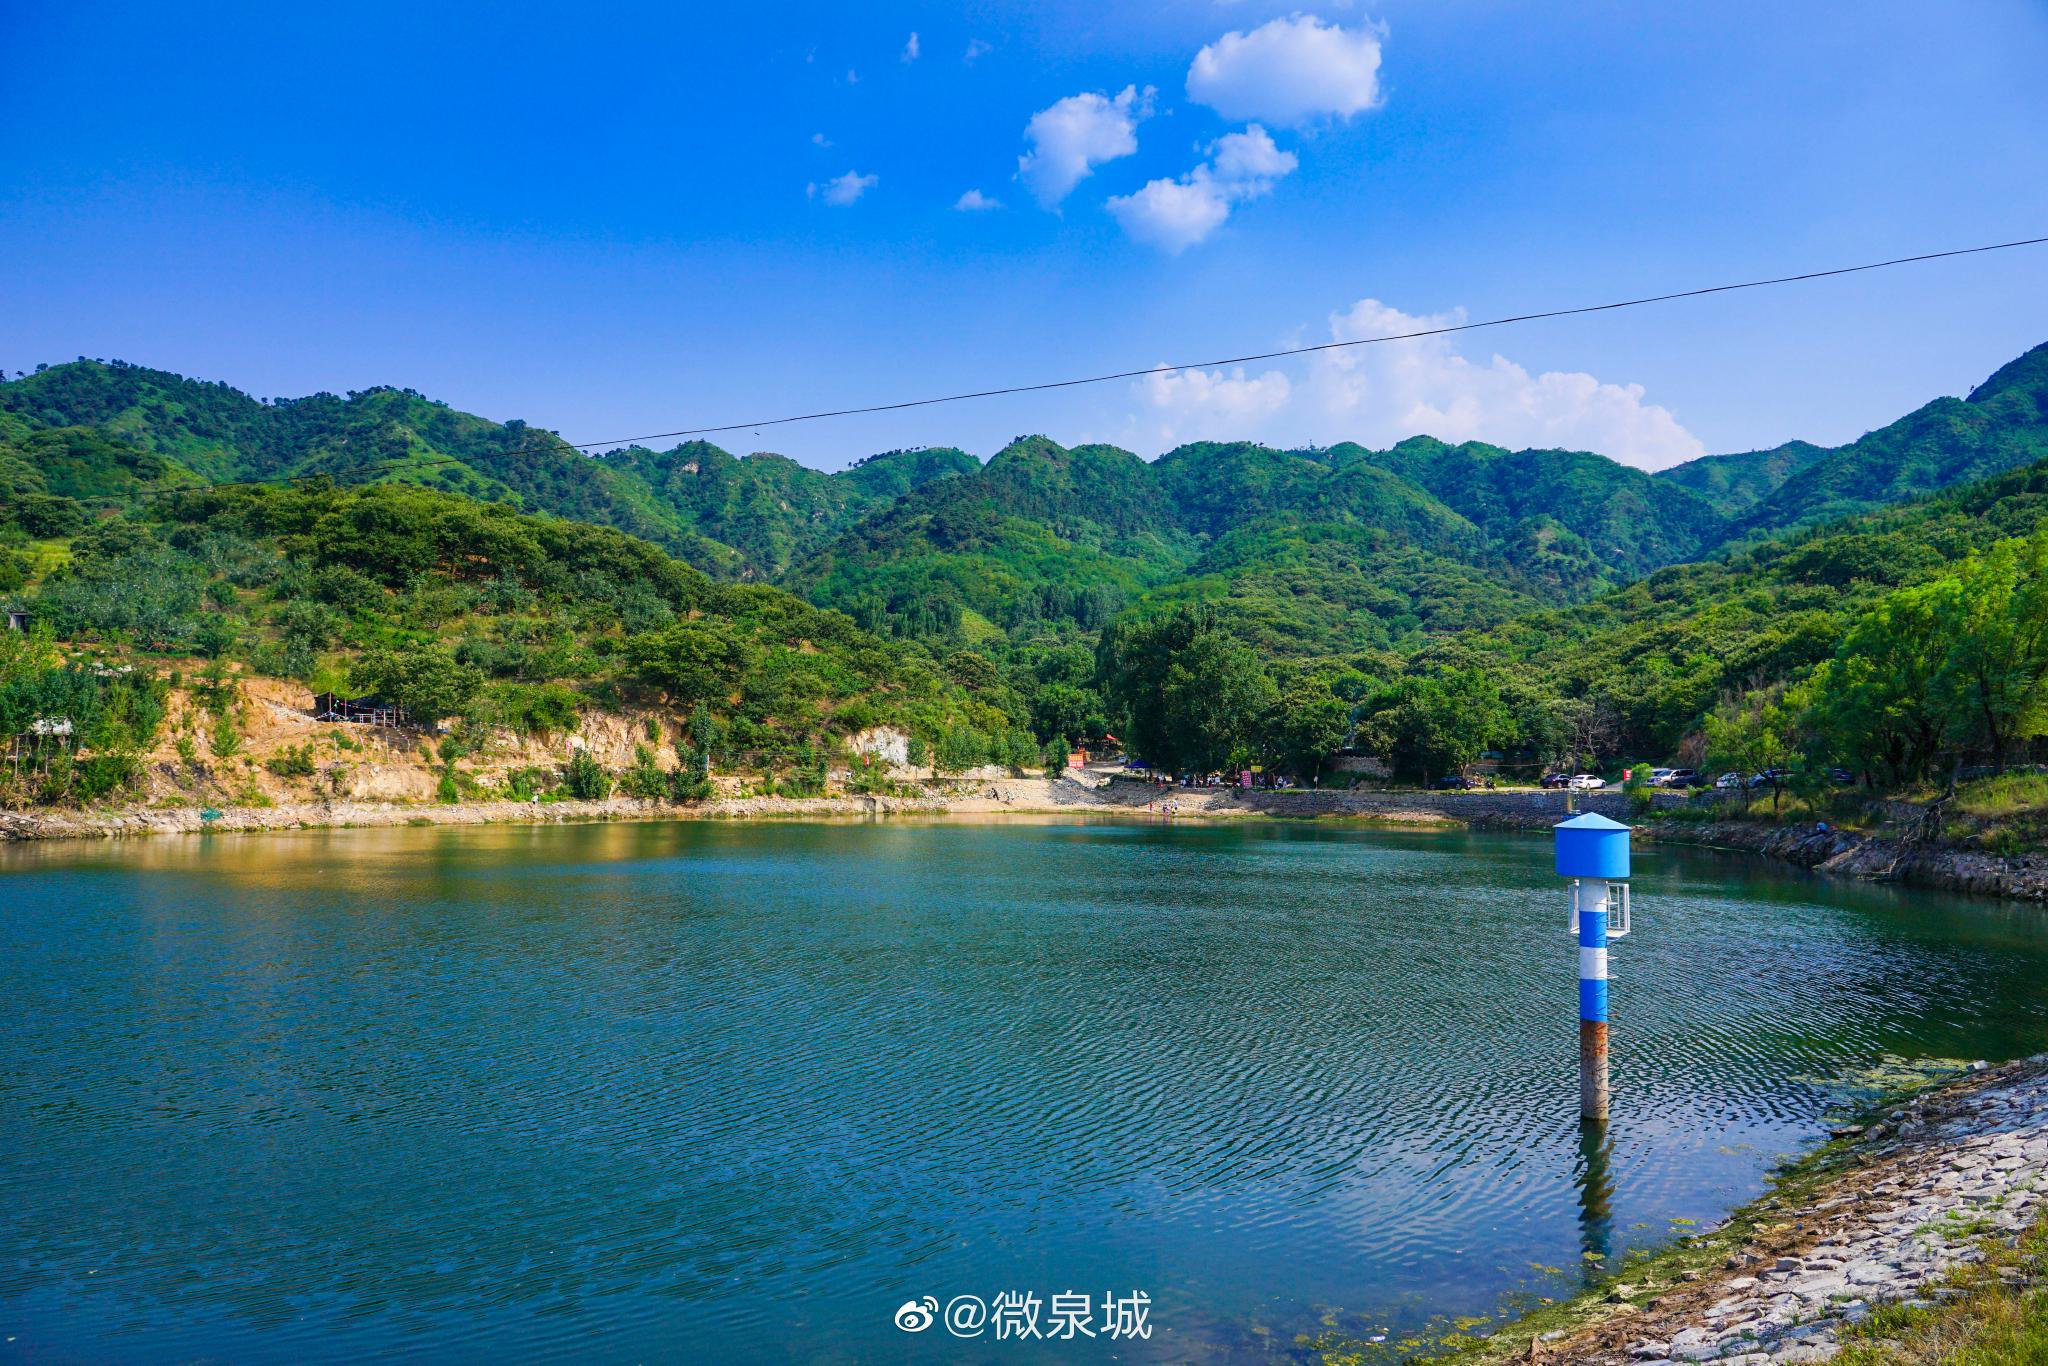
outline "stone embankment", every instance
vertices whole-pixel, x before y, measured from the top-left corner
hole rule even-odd
[[[1480,829],[1546,829],[1575,812],[1593,811],[1617,819],[1627,819],[1628,801],[1622,792],[1571,793],[1533,790],[1456,792],[1390,791],[1269,790],[1220,787],[1185,789],[1120,778],[1094,790],[1099,804],[1142,812],[1169,805],[1177,814],[1211,816],[1348,817],[1406,824],[1458,824]]]
[[[210,820],[199,808],[185,807],[102,812],[49,810],[0,813],[0,840],[113,838],[212,831],[248,832],[326,827],[386,827],[420,825],[556,824],[602,821],[658,820],[692,816],[741,818],[787,816],[854,817],[888,812],[942,814],[951,809],[945,798],[896,798],[839,797],[810,799],[732,798],[689,807],[625,798],[537,803],[487,800],[437,806],[349,801],[220,808]]]
[[[805,798],[774,797],[732,793],[689,805],[625,798],[531,802],[480,800],[450,803],[339,800],[205,808],[192,804],[94,810],[47,808],[0,812],[0,842],[37,839],[114,838],[213,831],[249,832],[327,827],[528,824],[694,819],[857,818],[881,816],[999,816],[1125,810],[1121,805],[1104,803],[1093,785],[1068,779],[1008,778],[964,781],[907,788],[894,795],[839,795]]]
[[[1755,853],[1825,873],[2021,899],[2048,900],[2048,855],[2030,854],[2007,856],[1955,848],[1931,841],[1866,835],[1803,824],[1794,826],[1728,821],[1702,824],[1650,824],[1639,833],[1653,841],[1690,844]]]
[[[1713,1272],[1687,1272],[1667,1287],[1614,1285],[1591,1327],[1546,1334],[1530,1343],[1525,1359],[1613,1366],[1718,1361],[1751,1365],[1827,1361],[1841,1351],[1843,1332],[1886,1304],[1925,1305],[1961,1292],[1943,1282],[1960,1269],[1984,1260],[1986,1239],[2010,1238],[2048,1214],[2048,1054],[1983,1073],[1893,1109],[1866,1130],[1846,1130],[1855,1145],[1848,1171],[1762,1213],[1754,1229]]]

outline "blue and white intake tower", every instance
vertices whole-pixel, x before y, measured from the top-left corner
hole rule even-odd
[[[1571,925],[1579,946],[1580,1058],[1581,1118],[1605,1122],[1609,1111],[1608,1024],[1608,948],[1611,941],[1627,935],[1630,928],[1628,885],[1630,827],[1591,812],[1568,819],[1554,827],[1556,873],[1571,880]]]

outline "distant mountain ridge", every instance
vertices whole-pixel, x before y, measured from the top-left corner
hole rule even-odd
[[[1710,456],[1653,475],[1586,451],[1509,449],[1416,436],[1380,452],[1353,444],[1289,451],[1241,442],[1191,442],[1148,462],[1120,448],[1021,437],[984,463],[954,447],[888,452],[830,474],[775,454],[734,455],[706,441],[585,456],[548,431],[464,414],[411,391],[386,388],[265,403],[230,387],[131,365],[80,360],[0,384],[0,504],[58,517],[70,499],[127,500],[148,487],[299,476],[426,485],[631,532],[718,577],[779,582],[878,631],[977,639],[1094,629],[1116,612],[1212,601],[1251,638],[1284,653],[1398,646],[1584,597],[1659,569],[2048,459],[2048,345],[2009,362],[1964,398],[1941,398],[1840,448],[1792,442],[1766,450]]]

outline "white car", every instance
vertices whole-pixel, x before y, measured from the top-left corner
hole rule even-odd
[[[1605,786],[1605,781],[1595,774],[1581,773],[1572,776],[1569,783],[1570,790],[1598,790]]]
[[[1678,770],[1671,768],[1652,768],[1651,773],[1651,785],[1656,786],[1668,786]]]
[[[1732,771],[1721,774],[1714,782],[1714,788],[1724,790],[1741,788],[1744,784],[1744,779],[1741,773]]]

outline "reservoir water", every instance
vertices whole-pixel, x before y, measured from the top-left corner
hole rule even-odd
[[[1754,1195],[1776,1158],[1814,1140],[1859,1078],[1899,1060],[2002,1058],[2048,1048],[2048,915],[2035,908],[1815,879],[1718,854],[1638,850],[1634,934],[1613,948],[1614,1120],[1600,1145],[1576,1121],[1576,956],[1546,839],[1311,826],[1023,823],[677,824],[324,832],[11,847],[0,862],[0,1359],[107,1361],[506,1360],[1291,1360],[1316,1333],[1393,1331],[1572,1287],[1589,1259],[1658,1244]],[[899,1305],[1010,1293],[1090,1297],[1148,1295],[1149,1340],[1000,1341],[897,1328]]]

